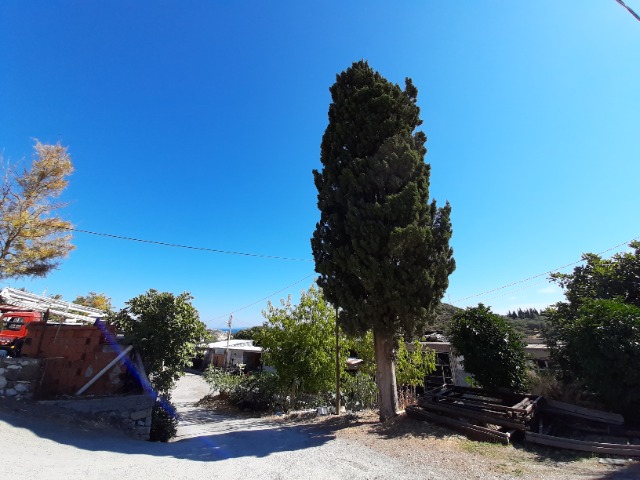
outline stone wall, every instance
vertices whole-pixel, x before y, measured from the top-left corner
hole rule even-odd
[[[16,400],[28,400],[32,399],[37,388],[41,377],[42,361],[38,359],[26,358],[16,358],[0,357],[0,398],[12,398]]]
[[[155,401],[155,394],[145,394],[91,398],[65,399],[41,401],[38,404],[55,406],[82,416],[86,419],[113,426],[138,439],[148,440],[150,431],[152,416],[152,411]]]

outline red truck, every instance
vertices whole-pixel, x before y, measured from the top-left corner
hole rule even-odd
[[[42,313],[38,311],[10,311],[3,314],[0,320],[2,327],[0,331],[0,350],[6,351],[8,356],[15,357],[19,356],[27,334],[27,325],[32,322],[42,321]]]
[[[0,318],[0,356],[6,356],[19,357],[27,335],[28,324],[34,322],[47,322],[49,318],[49,313],[56,318],[57,322],[93,324],[99,318],[104,316],[105,312],[97,309],[63,301],[58,299],[37,295],[9,287],[5,287],[0,292],[0,303],[4,303],[1,307],[4,312]]]

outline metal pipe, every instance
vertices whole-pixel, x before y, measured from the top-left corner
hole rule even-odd
[[[78,396],[82,394],[100,378],[119,361],[129,353],[133,349],[133,345],[130,345],[106,366],[87,383],[76,392],[75,396]]]

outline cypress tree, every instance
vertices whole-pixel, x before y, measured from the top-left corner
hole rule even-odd
[[[384,420],[396,414],[397,402],[394,361],[394,335],[412,338],[431,319],[448,285],[448,277],[455,267],[449,240],[451,236],[450,205],[439,208],[429,198],[429,182],[430,166],[424,163],[426,135],[416,129],[421,123],[417,102],[417,89],[407,77],[404,90],[384,78],[364,61],[359,61],[337,76],[336,82],[330,89],[332,100],[329,110],[329,122],[321,143],[322,172],[313,171],[321,215],[311,242],[320,284],[327,299],[341,310],[337,321],[348,334],[361,335],[370,330],[374,333],[377,369],[376,376],[380,393],[380,417]]]

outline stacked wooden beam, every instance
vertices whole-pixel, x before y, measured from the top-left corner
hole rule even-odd
[[[531,421],[536,403],[540,397],[513,394],[509,393],[497,394],[485,390],[451,386],[444,386],[425,393],[418,401],[418,406],[410,407],[406,410],[410,416],[443,424],[462,432],[476,439],[508,444],[514,432],[525,431],[527,423]]]
[[[506,392],[500,393],[479,389],[446,385],[427,392],[418,399],[418,405],[407,407],[406,412],[411,417],[445,425],[477,440],[509,444],[515,435],[519,435],[531,443],[561,448],[634,457],[640,457],[640,432],[630,430],[624,427],[624,418],[618,414],[585,408],[532,395],[520,395]],[[600,439],[609,437],[612,441],[586,440],[589,434],[598,434]],[[556,433],[571,430],[579,433],[569,436],[560,436]]]

